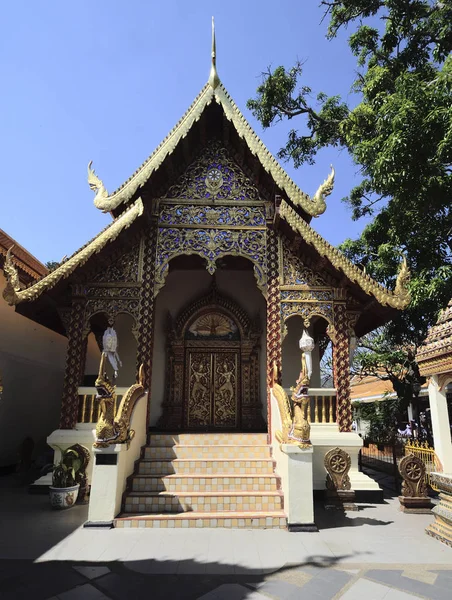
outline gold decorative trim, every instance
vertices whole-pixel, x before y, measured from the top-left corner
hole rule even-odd
[[[206,106],[210,104],[214,96],[214,89],[207,83],[187,111],[176,125],[151,155],[135,172],[123,185],[110,195],[105,196],[103,192],[105,188],[102,183],[103,188],[99,188],[94,199],[94,203],[96,207],[104,212],[108,212],[114,210],[122,203],[130,200],[138,188],[146,183],[151,174],[158,169],[168,155],[172,154],[181,139],[185,137],[195,122],[199,120]]]
[[[194,123],[198,121],[206,107],[214,100],[222,107],[226,117],[234,126],[238,134],[246,143],[252,154],[256,156],[264,168],[273,178],[278,187],[286,192],[290,200],[309,215],[318,216],[324,212],[326,208],[325,197],[331,192],[334,179],[334,170],[319,188],[313,198],[302,192],[272,155],[261,140],[253,130],[222,84],[218,83],[215,88],[208,82],[187,111],[177,124],[151,155],[122,186],[110,195],[106,196],[106,189],[100,179],[91,177],[90,186],[97,191],[94,201],[95,206],[104,212],[112,211],[122,203],[131,199],[139,187],[144,185],[153,172],[157,170],[168,155],[172,154],[182,138],[186,137]]]
[[[245,257],[253,263],[253,269],[257,285],[265,298],[267,293],[267,272],[266,249],[267,234],[265,230],[247,229],[240,230],[210,229],[160,228],[159,226],[156,257],[156,269],[154,287],[154,296],[155,298],[164,285],[169,271],[169,264],[172,259],[181,255],[198,255],[205,259],[207,271],[213,276],[217,267],[216,261],[228,255]]]
[[[283,201],[280,207],[280,216],[289,224],[292,229],[300,234],[305,241],[314,247],[321,256],[326,256],[333,266],[341,271],[352,281],[358,284],[364,292],[375,297],[383,305],[387,305],[400,310],[405,309],[410,301],[410,294],[407,288],[410,274],[406,259],[404,258],[401,264],[394,292],[390,291],[367,275],[351,262],[338,250],[331,245],[316,232],[289,206],[287,202]]]
[[[44,291],[52,288],[62,279],[66,278],[78,267],[86,263],[93,254],[97,253],[110,242],[117,238],[120,233],[131,225],[143,212],[143,205],[141,197],[119,217],[90,242],[63,263],[57,268],[46,276],[26,289],[21,291],[17,272],[12,260],[11,249],[8,253],[5,263],[5,271],[7,278],[7,285],[3,293],[5,300],[11,305],[16,305],[24,301],[32,301],[41,295]]]

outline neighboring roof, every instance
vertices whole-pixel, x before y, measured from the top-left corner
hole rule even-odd
[[[369,402],[381,400],[386,397],[394,397],[395,393],[390,381],[381,379],[375,376],[366,376],[361,378],[358,376],[354,376],[351,381],[351,388],[350,397],[352,401]],[[420,395],[425,395],[428,393],[427,388],[427,384],[422,385]]]
[[[435,325],[430,328],[427,336],[423,344],[419,347],[416,358],[419,365],[421,374],[425,376],[440,374],[452,371],[452,298],[445,309],[441,312]]]
[[[397,309],[404,309],[409,304],[410,295],[406,286],[410,276],[409,270],[405,258],[402,262],[394,291],[389,290],[377,282],[350,261],[337,249],[325,240],[307,223],[300,216],[287,202],[282,201],[279,214],[289,225],[295,231],[302,237],[304,241],[313,246],[321,256],[325,256],[335,268],[341,271],[353,282],[358,284],[364,292],[375,297],[380,304],[390,306]]]
[[[37,280],[45,275],[49,272],[46,266],[42,263],[15,240],[0,228],[0,255],[6,257],[8,250],[13,247],[14,253],[14,264],[22,271],[30,276],[35,280]]]
[[[8,279],[8,284],[3,293],[4,298],[11,305],[33,300],[40,296],[44,291],[52,288],[62,279],[66,278],[78,267],[84,264],[93,254],[97,253],[110,242],[117,238],[120,233],[131,225],[143,212],[143,202],[139,199],[111,223],[98,235],[75,253],[54,270],[40,280],[28,287],[22,290],[17,277],[17,273],[14,267],[12,253],[8,252],[6,259],[4,268]]]
[[[91,168],[91,162],[88,168],[88,181],[92,189],[96,191],[94,202],[95,206],[104,212],[113,211],[120,205],[130,200],[138,189],[145,184],[153,173],[158,170],[167,156],[173,153],[180,141],[185,138],[195,122],[199,120],[206,108],[214,101],[222,107],[225,117],[231,122],[240,138],[245,141],[251,153],[258,159],[262,166],[272,177],[279,188],[285,192],[294,205],[299,207],[311,216],[317,216],[323,213],[326,208],[325,198],[332,190],[334,178],[334,170],[312,198],[302,191],[293,181],[273,156],[251,127],[222,84],[218,83],[215,89],[209,81],[202,89],[200,93],[182,118],[146,161],[136,170],[134,174],[113,193],[109,194],[104,185]]]

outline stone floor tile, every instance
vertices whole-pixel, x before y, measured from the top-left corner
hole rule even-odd
[[[351,576],[343,572],[330,569],[325,569],[320,573],[311,579],[301,588],[303,595],[307,598],[321,598],[324,600],[328,600],[334,597],[351,580]],[[289,598],[292,600],[296,600],[297,596],[294,594]]]
[[[292,598],[295,593],[302,594],[302,588],[298,586],[288,582],[280,580],[273,580],[271,581],[267,581],[258,587],[259,592],[264,594],[268,594],[272,598],[279,600],[287,600],[288,598]]]
[[[109,568],[105,566],[72,566],[75,570],[85,577],[91,580],[102,576],[106,574],[111,572]]]
[[[392,590],[387,586],[370,581],[366,579],[360,579],[352,585],[344,594],[340,596],[340,600],[381,600],[386,599],[388,592]]]
[[[268,600],[268,596],[265,596],[256,591],[252,591],[247,587],[235,583],[231,584],[224,584],[198,598],[197,600]]]
[[[450,600],[451,596],[451,589],[427,584],[407,578],[402,576],[402,572],[399,570],[368,570],[366,573],[366,577],[388,585],[401,591],[403,591],[417,595],[423,596],[432,600]]]
[[[108,596],[107,596],[90,584],[84,584],[86,585],[79,586],[68,591],[62,593],[57,596],[59,600],[109,600]]]
[[[423,569],[411,567],[402,572],[402,577],[406,577],[413,580],[421,582],[426,584],[433,585],[435,584],[438,577],[438,574]]]
[[[413,595],[408,593],[393,589],[391,589],[384,598],[384,600],[413,600]]]

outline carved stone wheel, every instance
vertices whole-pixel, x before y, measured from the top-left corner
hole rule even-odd
[[[330,468],[333,472],[338,474],[344,472],[347,466],[347,463],[344,457],[339,455],[338,455],[331,457],[330,464]]]
[[[405,465],[405,469],[406,477],[412,481],[416,481],[420,479],[422,475],[422,471],[421,466],[415,461],[414,460],[407,462]]]

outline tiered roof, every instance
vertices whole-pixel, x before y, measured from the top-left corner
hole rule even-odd
[[[445,309],[440,314],[436,324],[431,327],[425,340],[418,350],[416,358],[423,376],[446,373],[452,371],[452,298]]]
[[[309,222],[312,216],[317,216],[324,212],[326,207],[325,198],[333,190],[334,170],[312,198],[303,192],[292,180],[272,155],[248,123],[220,81],[216,69],[215,35],[213,31],[212,44],[212,64],[209,80],[184,116],[152,154],[130,178],[115,193],[109,194],[101,180],[88,165],[88,183],[96,193],[94,203],[98,209],[113,213],[114,221],[93,240],[84,246],[52,272],[30,287],[23,289],[15,279],[13,259],[11,252],[5,268],[10,284],[3,294],[8,302],[16,305],[25,301],[33,301],[73,273],[140,217],[143,212],[143,200],[158,198],[159,180],[163,176],[161,166],[171,160],[171,155],[177,152],[182,156],[187,153],[186,140],[189,136],[194,136],[195,125],[208,130],[216,124],[223,133],[231,138],[230,132],[225,133],[225,125],[230,126],[243,151],[253,158],[255,171],[264,173],[269,196],[277,194],[282,196],[279,215],[294,236],[308,244],[320,258],[324,257],[335,271],[342,272],[348,281],[356,286],[360,294],[364,293],[376,299],[377,305],[403,309],[409,303],[409,295],[406,286],[409,276],[406,260],[402,265],[394,292],[388,290],[379,284],[352,263],[311,228]],[[212,105],[218,106],[220,110],[212,112]],[[172,171],[173,164],[165,171]],[[199,139],[203,138],[202,130]]]

